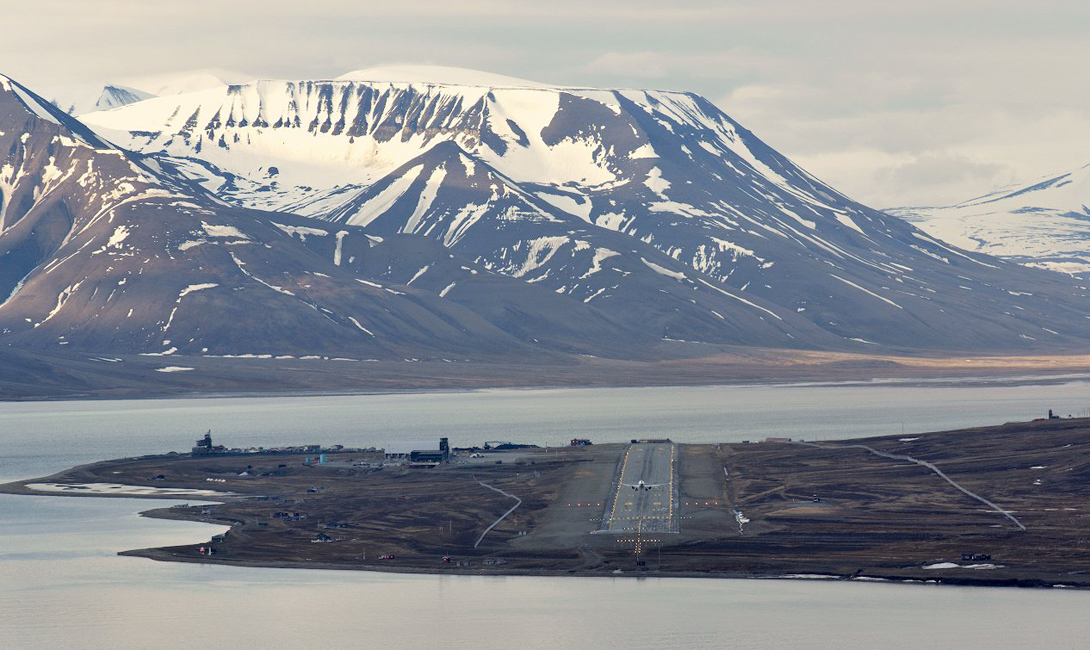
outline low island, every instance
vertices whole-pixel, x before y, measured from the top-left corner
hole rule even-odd
[[[563,448],[496,445],[451,450],[444,442],[425,449],[359,449],[307,447],[229,451],[203,439],[193,451],[97,462],[45,477],[0,486],[4,493],[190,499],[216,503],[149,510],[146,516],[229,525],[229,531],[204,543],[122,552],[158,560],[256,566],[467,574],[811,578],[913,581],[968,585],[1090,588],[1090,418],[1052,419],[946,432],[822,442],[779,438],[731,444],[678,444],[666,439],[592,445],[580,439]]]

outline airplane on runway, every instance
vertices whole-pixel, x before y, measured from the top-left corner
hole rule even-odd
[[[635,490],[650,490],[654,488],[661,487],[665,485],[665,483],[661,483],[653,484],[647,483],[641,479],[638,483],[634,484],[621,483],[621,485],[625,487],[629,487]]]

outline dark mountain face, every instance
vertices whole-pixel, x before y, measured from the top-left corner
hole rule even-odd
[[[214,91],[152,100],[86,118],[97,130],[147,154],[237,206],[281,209],[387,238],[400,234],[427,238],[488,271],[547,290],[654,338],[783,347],[831,347],[870,351],[877,345],[896,348],[995,351],[1083,345],[1088,335],[1086,290],[1073,281],[954,248],[895,218],[853,202],[806,173],[698,95],[668,92],[368,81],[362,74],[335,81],[257,82]]]
[[[771,308],[727,288],[640,240],[594,226],[553,207],[448,141],[429,149],[359,195],[330,219],[359,224],[358,214],[374,201],[387,204],[382,213],[367,213],[366,232],[385,237],[405,233],[424,237],[457,252],[489,270],[600,310],[614,319],[661,339],[785,347],[796,347],[801,340],[833,339],[792,314],[783,319]],[[400,194],[393,201],[384,197],[393,192]]]

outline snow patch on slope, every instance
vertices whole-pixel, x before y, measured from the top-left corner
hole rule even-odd
[[[196,284],[192,284],[183,289],[179,294],[178,299],[179,303],[182,298],[191,293],[198,291],[214,288],[220,285],[217,283],[200,283]]]
[[[211,224],[201,221],[202,228],[209,237],[220,238],[234,238],[246,240],[248,237],[238,229],[232,226]]]
[[[687,277],[684,273],[671,270],[649,261],[645,257],[640,257],[641,261],[649,268],[661,275],[681,281],[687,279]]]
[[[416,165],[393,181],[365,203],[345,222],[349,225],[366,226],[391,208],[405,193],[423,170],[423,165]]]
[[[445,167],[441,166],[433,171],[429,177],[422,192],[413,213],[406,222],[401,231],[405,233],[416,233],[422,219],[431,207],[437,196],[439,190],[447,174]]]
[[[296,226],[281,224],[274,221],[270,223],[282,231],[291,236],[298,236],[301,241],[305,243],[307,236],[327,236],[329,232],[321,229],[303,226]]]

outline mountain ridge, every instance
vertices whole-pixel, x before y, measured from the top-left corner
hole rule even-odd
[[[429,211],[461,219],[459,236],[439,228],[424,232],[487,267],[513,276],[541,251],[531,242],[552,241],[575,247],[575,235],[558,232],[557,222],[601,238],[615,232],[653,248],[671,261],[654,261],[655,266],[699,278],[696,292],[725,291],[768,310],[768,320],[807,320],[811,344],[894,345],[923,348],[1017,349],[1049,336],[1071,342],[1082,338],[1085,289],[1050,277],[1008,268],[1005,262],[957,249],[888,215],[856,203],[791,162],[699,95],[676,91],[630,91],[552,87],[514,88],[380,82],[295,80],[258,82],[85,116],[93,127],[192,176],[227,202],[246,207],[289,211],[319,220],[383,228],[380,234],[416,232]],[[492,170],[480,178],[462,173],[442,176],[426,159],[449,142]],[[537,281],[566,293],[593,267],[592,258]],[[540,219],[520,218],[518,227],[500,218],[515,200]],[[643,301],[654,300],[649,284],[621,274],[617,287],[629,282],[644,290]],[[432,193],[452,197],[435,205]],[[390,216],[393,207],[402,216],[399,224]],[[967,321],[988,324],[983,328],[965,326]],[[490,186],[504,194],[491,200]],[[420,178],[426,167],[431,187]],[[664,324],[657,333],[671,339]]]
[[[100,359],[144,357],[174,368],[173,359],[293,359],[390,363],[562,364],[588,358],[646,362],[714,357],[730,349],[871,351],[1058,350],[1086,346],[1086,290],[1060,277],[956,249],[894,218],[852,201],[779,154],[701,97],[690,93],[535,89],[478,89],[352,82],[259,82],[147,100],[94,115],[89,127],[13,81],[0,83],[0,281],[0,346],[31,351],[84,352]]]
[[[408,243],[384,241],[352,226],[324,225],[289,214],[266,213],[227,205],[153,159],[120,150],[21,85],[0,76],[0,150],[9,152],[0,165],[0,292],[0,343],[25,349],[71,349],[165,357],[175,355],[220,356],[282,355],[393,359],[414,358],[545,358],[602,351],[643,356],[654,341],[599,314],[593,307],[574,304],[550,312],[550,295],[500,276],[484,284],[468,279],[448,297],[357,272],[375,252],[393,260]],[[495,276],[450,252],[449,257],[470,275]],[[488,306],[489,321],[461,303]],[[635,350],[623,350],[623,341],[640,343]]]

